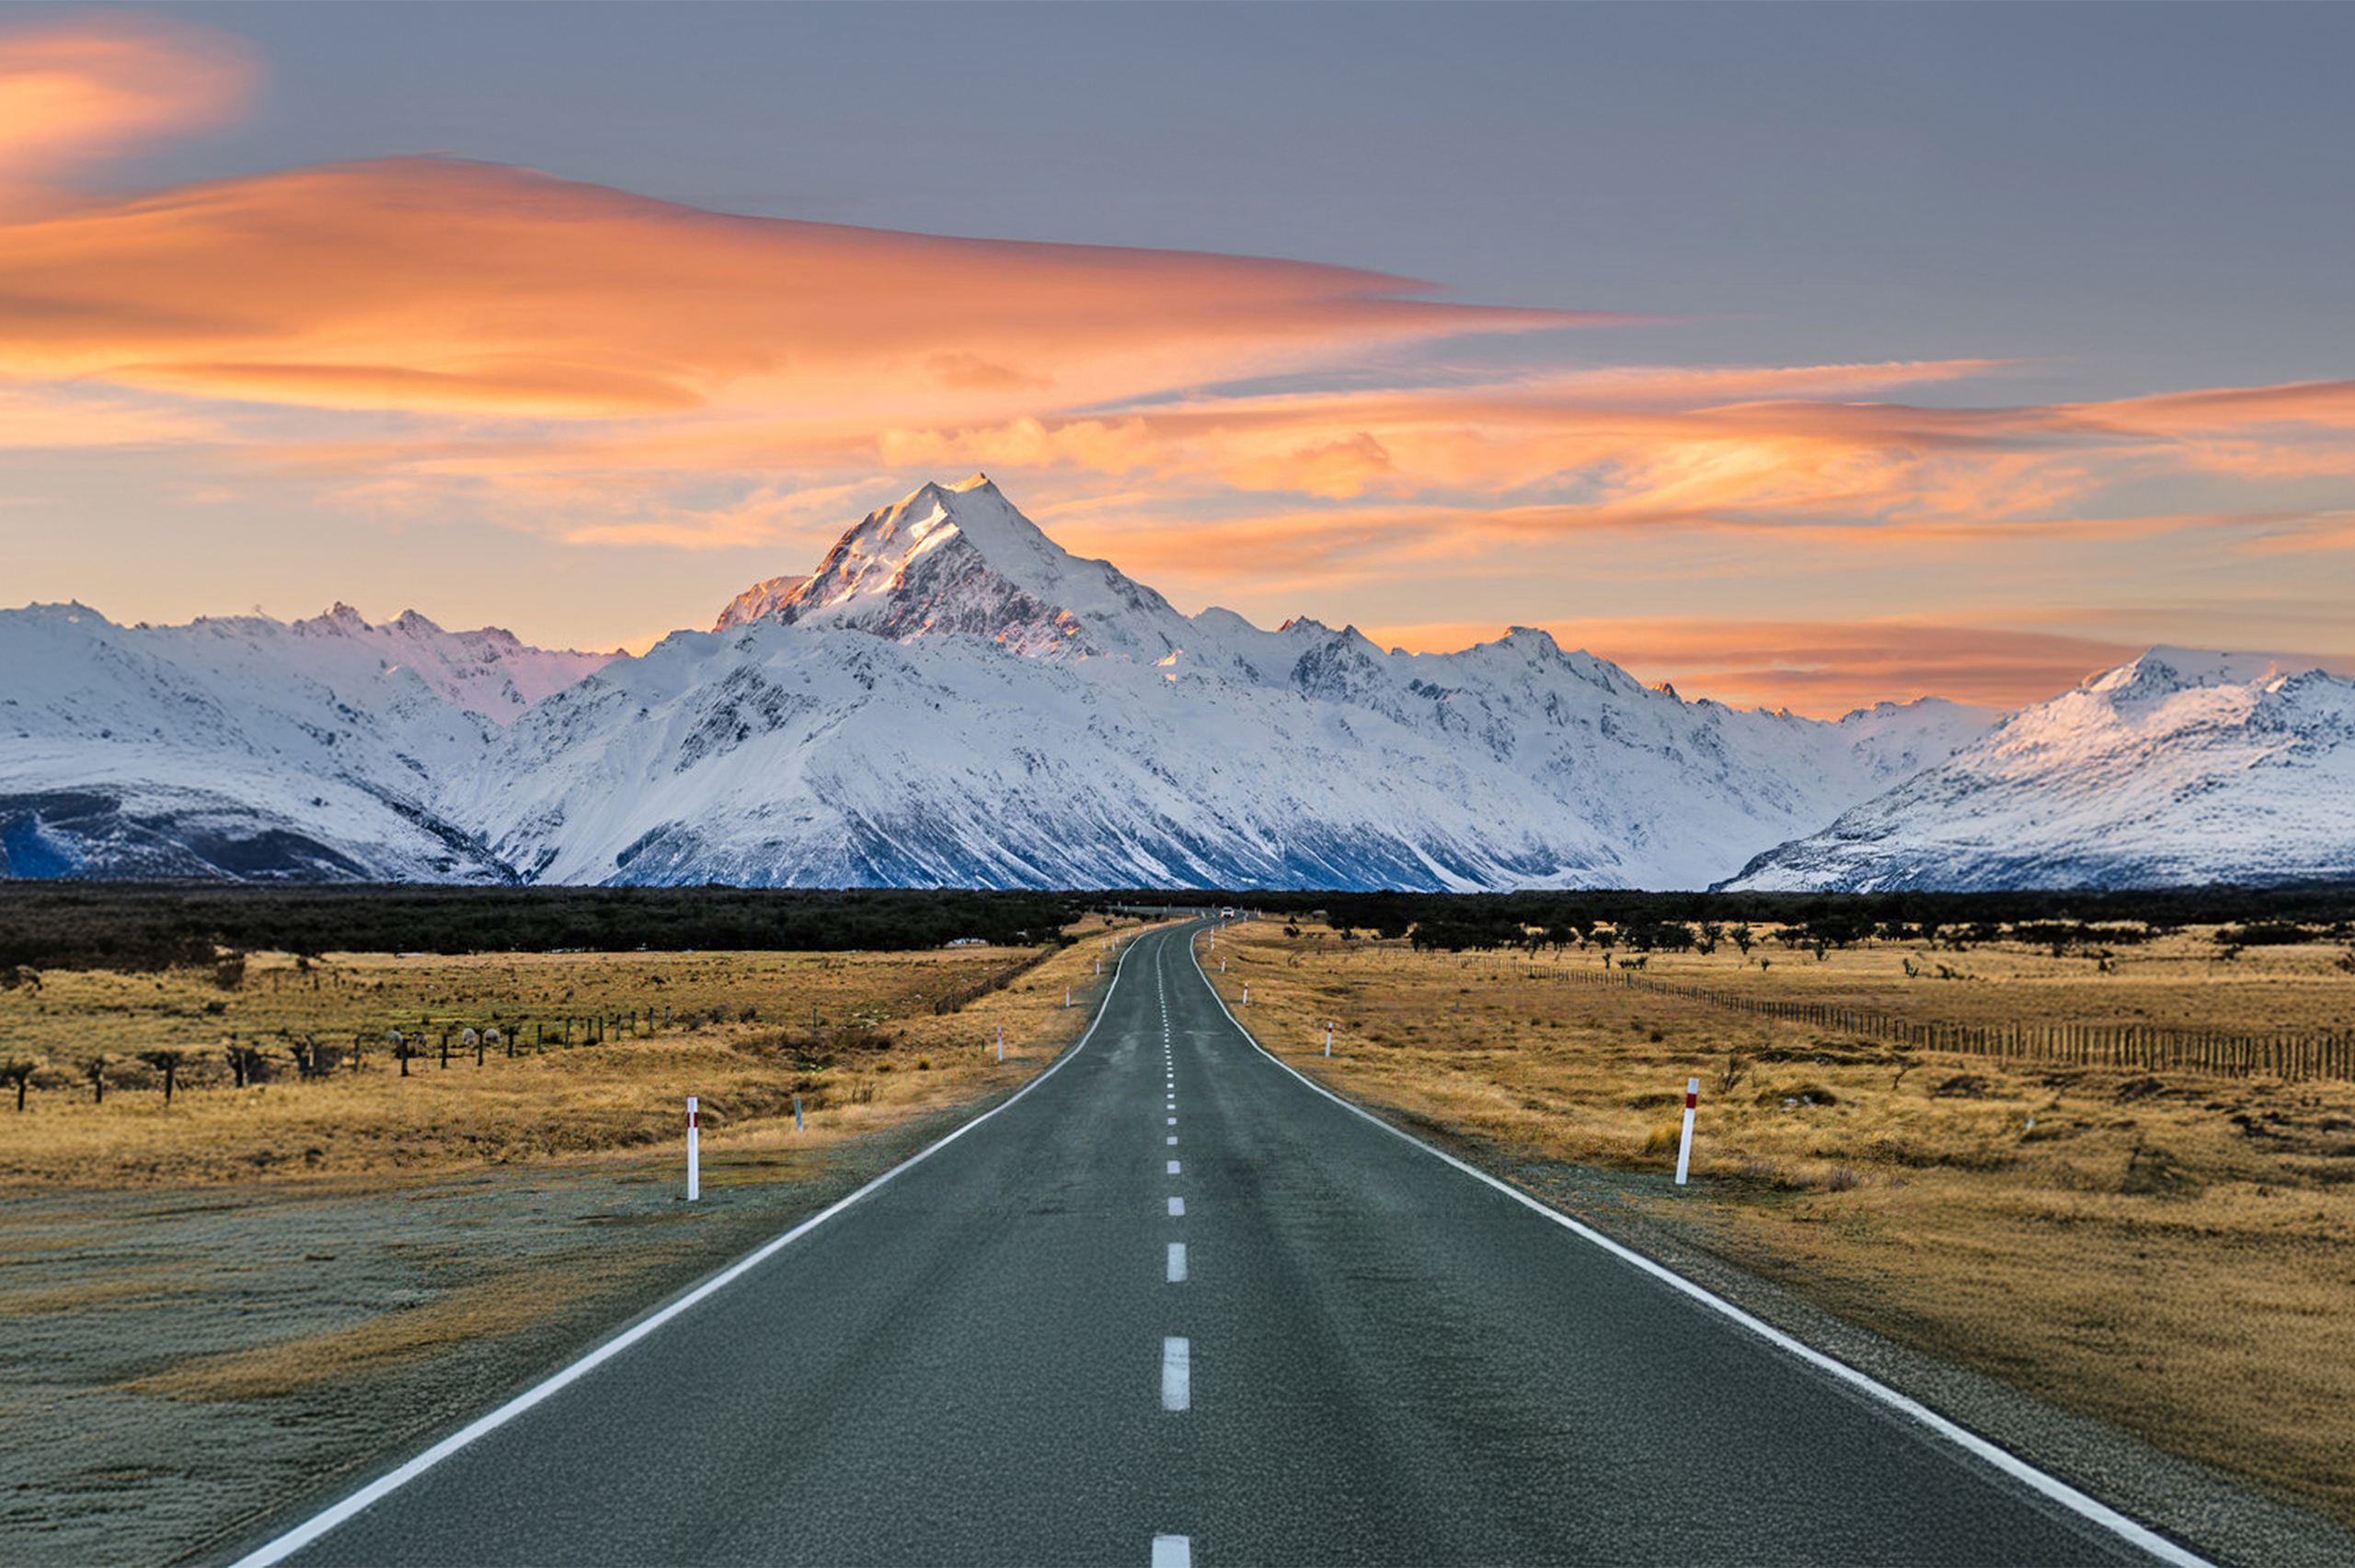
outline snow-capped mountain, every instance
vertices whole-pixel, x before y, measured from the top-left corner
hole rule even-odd
[[[0,876],[178,876],[448,881],[507,880],[510,874],[438,809],[443,785],[482,765],[492,750],[496,724],[607,656],[529,650],[502,630],[447,634],[413,612],[386,626],[372,626],[346,606],[291,625],[260,616],[204,620],[181,627],[123,627],[78,603],[0,612]]]
[[[2159,648],[2006,719],[1973,746],[1843,814],[1826,829],[1756,857],[1728,886],[1747,890],[2123,887],[2355,877],[2355,682],[2314,669],[2292,673],[2272,658]]]
[[[449,811],[525,877],[559,881],[1478,887],[1544,885],[1697,886],[1974,738],[1989,715],[1937,701],[1869,710],[1835,724],[1682,701],[1529,629],[1457,654],[1409,655],[1304,619],[1269,633],[1217,608],[1189,618],[1109,565],[1064,553],[979,476],[953,488],[931,485],[864,520],[764,618],[672,638],[530,711],[501,740],[501,760],[445,796]]]
[[[447,634],[414,613],[375,627],[345,607],[291,626],[259,618],[125,629],[78,605],[0,613],[0,874],[274,876],[387,879],[1100,886],[1703,887],[1980,742],[1993,715],[1938,701],[1881,705],[1832,723],[1683,700],[1527,628],[1458,653],[1409,655],[1304,618],[1267,631],[1215,607],[1190,617],[1111,566],[1063,551],[980,475],[956,486],[927,486],[856,523],[808,578],[776,577],[737,597],[710,633],[677,632],[643,658],[532,650],[501,632]]]

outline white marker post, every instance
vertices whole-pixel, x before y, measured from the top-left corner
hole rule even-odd
[[[804,1129],[804,1120],[802,1098],[798,1093],[792,1097],[797,1133]]]
[[[1246,980],[1244,986],[1241,1004],[1246,1006],[1249,1005],[1250,998],[1250,990],[1249,984]]]
[[[1334,1024],[1329,1020],[1326,1026],[1323,1056],[1329,1058],[1331,1054],[1331,1050],[1334,1029]]]
[[[1675,1185],[1686,1185],[1700,1080],[1696,1077],[1688,1078],[1683,1117],[1682,1134],[1675,1174]]]
[[[690,1095],[687,1099],[687,1202],[699,1201],[699,1120],[698,1097]]]
[[[999,1024],[996,1028],[996,1060],[1001,1063],[1005,1060],[1004,1026]]]

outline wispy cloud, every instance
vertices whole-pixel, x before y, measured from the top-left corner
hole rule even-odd
[[[224,35],[134,14],[96,15],[11,33],[0,39],[0,210],[17,210],[55,198],[63,179],[82,166],[159,136],[224,120],[243,110],[259,81],[258,66],[247,50]]]

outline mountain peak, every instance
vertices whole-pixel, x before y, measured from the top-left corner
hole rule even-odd
[[[2133,661],[2088,678],[2082,689],[2119,698],[2155,699],[2191,690],[2223,687],[2254,687],[2269,683],[2292,669],[2281,660],[2267,655],[2200,650],[2164,646],[2152,647]]]
[[[1184,621],[1158,594],[1123,576],[1107,562],[1074,556],[1023,515],[982,473],[949,486],[928,481],[891,506],[874,510],[847,531],[807,579],[774,578],[741,594],[722,612],[718,629],[765,617],[787,624],[855,629],[904,642],[941,634],[977,635],[1026,656],[1122,651],[1155,659],[1177,645]]]

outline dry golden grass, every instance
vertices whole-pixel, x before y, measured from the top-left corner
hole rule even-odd
[[[1869,940],[1824,953],[1786,946],[1763,926],[1748,956],[1725,942],[1711,955],[1656,953],[1645,956],[1644,975],[1677,983],[1734,987],[1777,1001],[1822,1002],[1880,1013],[1904,1022],[1991,1026],[2009,1023],[2122,1025],[2248,1034],[2341,1030],[2355,1025],[2355,974],[2338,966],[2350,950],[2337,943],[2251,947],[2228,959],[2211,927],[2192,928],[2142,944],[2108,945],[2101,958],[2074,951],[2057,958],[2046,948],[2012,943],[1973,944],[1959,951],[1940,945]],[[1559,958],[1541,957],[1536,964],[1601,971],[1599,952],[1572,950]]]
[[[1253,923],[1219,937],[1227,995],[1253,987],[1246,1022],[1279,1055],[1346,1093],[1531,1156],[1663,1174],[1634,1201],[1724,1254],[1876,1330],[2105,1419],[2177,1452],[2232,1469],[2355,1524],[2355,1361],[2344,1354],[2355,1288],[2355,1086],[2065,1068],[1898,1048],[1854,1035],[1764,1020],[1694,1001],[1581,982],[1594,952],[1535,960],[1438,955]],[[1935,957],[1980,979],[1906,981],[1896,948],[1793,955],[1778,947],[1649,963],[1652,976],[1946,1021],[2162,1021],[2215,1029],[2343,1027],[2355,1016],[2355,978],[2330,962],[2337,950],[2251,949],[2231,965],[2207,959],[2206,933],[2192,933],[2103,975],[2089,962],[1999,947]],[[1691,1189],[1668,1187],[1686,1077],[1704,1080]],[[1338,1023],[1333,1059],[1320,1057],[1326,1019]]]
[[[1032,953],[977,946],[898,954],[587,954],[437,956],[339,956],[307,975],[269,955],[254,961],[242,989],[224,993],[207,975],[49,974],[39,990],[0,993],[0,1056],[46,1061],[23,1114],[0,1107],[0,1189],[174,1185],[272,1175],[351,1177],[592,1155],[682,1139],[684,1095],[698,1094],[714,1182],[778,1179],[829,1145],[1028,1078],[1074,1036],[1100,984],[1092,967],[1108,937],[1091,921],[1077,944],[948,1015],[933,1012],[938,998],[1029,960]],[[366,1039],[360,1065],[305,1080],[277,1054],[272,1082],[232,1088],[222,1042]],[[431,1052],[401,1069],[384,1042],[386,1028],[484,1026],[496,1020],[524,1043],[517,1055]],[[198,1051],[169,1106],[135,1053],[164,1044]],[[641,1033],[611,1032],[602,1045],[560,1047],[560,1021],[633,1011]],[[111,1086],[99,1104],[75,1064],[101,1050],[113,1059]],[[659,1022],[667,1007],[673,1024],[643,1034],[649,1009]],[[801,1095],[807,1127],[794,1129],[794,1095]],[[550,1044],[534,1047],[543,1020]]]
[[[228,1401],[275,1397],[329,1380],[387,1371],[428,1358],[456,1344],[518,1333],[591,1295],[616,1288],[610,1263],[602,1270],[516,1269],[446,1291],[412,1308],[379,1314],[339,1329],[219,1355],[196,1357],[156,1375],[119,1385],[127,1391],[186,1401]],[[633,1253],[621,1257],[621,1267],[643,1272],[658,1265],[659,1258]]]

